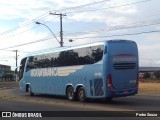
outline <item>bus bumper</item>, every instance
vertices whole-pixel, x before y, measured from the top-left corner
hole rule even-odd
[[[110,95],[106,97],[122,97],[134,95],[138,93],[138,88],[132,88],[134,89],[130,89],[118,90],[110,90],[109,94],[107,95]]]
[[[22,92],[26,92],[26,90],[25,85],[21,82],[19,82],[20,90]]]

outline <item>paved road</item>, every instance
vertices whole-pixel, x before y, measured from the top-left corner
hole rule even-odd
[[[118,98],[112,100],[114,101],[96,100],[91,100],[85,103],[83,103],[76,101],[69,101],[65,99],[67,98],[62,97],[43,95],[38,95],[31,97],[26,94],[20,92],[18,88],[13,88],[15,89],[1,89],[0,92],[0,111],[48,111],[120,111],[124,112],[129,111],[160,111],[160,95],[149,95],[151,94],[145,95],[139,95],[128,97]],[[104,118],[95,118],[98,119],[106,119]],[[92,119],[93,118],[89,118],[88,120]],[[121,119],[123,118],[118,118]],[[149,118],[144,118],[147,119]]]
[[[76,101],[69,101],[64,97],[44,95],[36,95],[31,97],[26,94],[20,92],[18,88],[14,89],[4,89],[0,91],[0,97],[4,99],[10,99],[18,101],[23,101],[36,103],[40,103],[44,104],[51,105],[65,106],[71,108],[72,106],[75,110],[75,108],[79,110],[96,110],[115,111],[137,111],[144,111],[142,110],[149,111],[160,111],[160,95],[158,94],[139,94],[135,96],[125,97],[120,98],[116,98],[111,101],[99,100],[89,100],[88,102],[84,103],[83,103]]]

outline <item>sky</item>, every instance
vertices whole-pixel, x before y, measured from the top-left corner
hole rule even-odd
[[[60,15],[52,15],[48,13],[64,14],[63,19],[62,17],[63,33],[64,47],[75,46],[77,45],[91,43],[101,41],[117,39],[123,39],[132,40],[136,42],[138,46],[139,54],[139,62],[140,66],[155,67],[160,67],[160,58],[159,54],[160,48],[160,0],[87,0],[83,1],[67,0],[39,0],[41,1],[33,0],[0,0],[0,64],[9,65],[13,68],[11,69],[14,70],[16,66],[16,62],[15,57],[16,55],[15,50],[18,50],[18,64],[23,57],[34,53],[38,53],[49,50],[54,49],[59,49],[60,45],[56,39],[60,40]],[[43,24],[35,24],[35,22],[39,22]],[[68,42],[71,38],[74,42]],[[51,30],[53,34],[49,31]],[[54,34],[56,37],[55,39]]]

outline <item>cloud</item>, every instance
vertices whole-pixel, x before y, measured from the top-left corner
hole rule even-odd
[[[59,10],[63,8],[69,8],[73,6],[77,6],[82,5],[93,2],[92,0],[80,1],[72,1],[68,0],[67,2],[62,0],[55,1],[49,0],[42,1],[30,0],[25,1],[19,0],[12,0],[12,2],[9,1],[11,0],[6,0],[4,1],[0,1],[0,18],[3,19],[9,19],[7,20],[13,19],[17,19],[21,18],[29,20],[35,18],[35,17],[47,12],[51,11],[54,12],[54,10]],[[105,21],[106,17],[105,16],[109,14],[106,13],[106,9],[105,11],[98,11],[86,13],[76,13],[72,15],[74,16],[69,17],[70,19],[78,21],[83,21],[87,22],[98,20],[96,21],[101,22]],[[114,20],[116,24],[120,21],[120,17],[117,19],[117,14],[121,13],[122,14],[132,14],[136,12],[136,8],[134,6],[130,7],[126,7],[120,7],[112,9],[109,9],[110,15],[113,14],[112,19],[114,16]],[[99,4],[91,6],[78,8],[74,9],[73,10],[74,11],[83,9],[84,11],[89,9],[102,8],[106,8],[106,6],[110,7],[111,6],[116,6],[115,1],[111,2],[106,2]],[[127,3],[123,0],[119,0],[118,4],[122,4]],[[72,11],[72,8],[71,10],[67,10],[66,12],[68,12]],[[110,23],[109,21],[108,25]],[[115,21],[117,20],[117,22]],[[89,17],[86,17],[87,16]]]
[[[0,18],[3,19],[14,19],[23,18],[27,19],[34,18],[34,17],[40,15],[38,14],[42,14],[42,13],[47,11],[51,8],[52,4],[47,4],[48,1],[47,0],[44,2],[45,1],[38,2],[35,0],[29,0],[25,1],[19,0],[12,0],[12,3],[10,0],[6,0],[4,1],[0,1]],[[52,0],[48,0],[50,1]]]
[[[1,26],[0,29],[0,33],[2,33],[7,30],[6,28]]]
[[[111,16],[108,16],[105,20],[104,18],[105,23],[109,26],[118,26],[126,24],[128,21],[128,19],[124,17],[120,16],[121,17],[116,16],[118,17]]]
[[[159,10],[158,2],[154,4],[150,2],[144,3],[139,6],[137,4],[133,5],[117,7],[109,9],[104,9],[95,11],[87,12],[77,12],[80,11],[84,11],[104,8],[126,4],[136,2],[135,0],[125,1],[127,0],[112,0],[108,1],[98,4],[89,6],[81,7],[75,7],[74,9],[68,9],[75,6],[83,5],[88,3],[97,2],[96,0],[75,1],[71,0],[43,0],[39,1],[35,0],[0,0],[0,19],[4,21],[7,20],[10,22],[10,26],[7,21],[7,23],[1,23],[3,27],[0,28],[0,33],[9,29],[8,27],[14,26],[18,23],[19,26],[23,25],[26,21],[31,20],[45,13],[49,16],[40,19],[39,21],[45,22],[54,18],[54,17],[48,14],[49,11],[55,12],[57,10],[62,10],[58,12],[66,13],[68,15],[63,19],[64,27],[64,33],[67,31],[68,32],[72,31],[76,33],[77,32],[81,32],[85,31],[86,34],[80,34],[74,37],[78,38],[103,35],[105,36],[117,34],[132,33],[132,32],[156,29],[160,28],[158,25],[151,28],[145,29],[141,28],[133,29],[128,29],[116,31],[102,31],[104,32],[99,31],[89,35],[86,31],[90,31],[98,29],[107,29],[113,26],[123,26],[131,23],[137,21],[150,20],[150,15],[154,18],[159,16],[153,16],[151,15]],[[5,47],[33,41],[44,38],[51,35],[44,27],[31,30],[20,35],[18,33],[25,31],[29,29],[35,25],[31,24],[23,28],[17,30],[6,36],[14,35],[16,36],[6,38],[2,40],[5,36],[0,36],[2,45],[1,48]],[[109,37],[112,39],[116,38],[129,39],[135,39],[139,47],[140,57],[148,58],[150,56],[155,58],[159,57],[160,45],[159,38],[160,40],[160,34],[146,34],[144,35],[127,36],[115,37]],[[45,49],[53,47],[59,47],[59,43],[53,38],[53,41],[51,40],[26,46],[19,47],[13,49],[18,49],[24,51],[32,51],[41,49]],[[95,42],[101,40],[101,38],[88,38],[84,39],[80,39],[71,43],[67,42],[68,39],[64,40],[66,46],[83,44],[91,42]],[[51,21],[48,25],[58,28],[54,29],[54,33],[59,32],[59,19],[57,15],[57,21]],[[141,65],[149,64],[148,60],[141,60]],[[72,34],[67,38],[73,38],[74,36]],[[12,22],[16,22],[17,23],[13,25]],[[68,8],[65,11],[64,8]],[[109,38],[103,38],[104,40]],[[32,21],[33,23],[36,21]],[[54,26],[50,24],[56,25]],[[64,34],[64,38],[66,37]]]
[[[18,29],[15,31],[13,32],[15,33],[9,34],[11,35],[7,37],[6,35],[6,37],[2,36],[1,39],[1,44],[2,44],[4,45],[0,47],[0,49],[1,49],[17,45],[26,43],[35,41],[36,40],[43,39],[41,38],[46,38],[48,35],[48,33],[43,33],[41,32],[37,33],[33,31],[28,31],[26,30],[28,30],[28,27],[24,27],[20,29]],[[32,47],[29,49],[28,49],[28,45],[27,47],[25,46],[24,46],[20,49],[24,50],[31,50],[35,49],[35,47],[32,48]],[[10,48],[13,49],[19,49],[15,47],[16,48]],[[36,47],[37,49],[38,47],[38,46]],[[23,32],[26,31],[27,31],[27,32]]]
[[[152,66],[156,67],[160,66],[159,62],[160,60],[159,54],[160,48],[160,40],[159,42],[160,37],[159,33],[156,33],[152,34],[144,34],[142,38],[141,36],[141,39],[138,39],[142,41],[138,41],[138,43],[140,63],[141,66]]]
[[[129,14],[134,14],[138,11],[137,10],[135,6],[126,6],[124,7],[120,7],[113,9],[116,13],[124,14],[128,15]]]
[[[123,0],[119,0],[118,2],[113,0],[114,1],[105,2],[102,4],[98,4],[95,6],[93,6],[93,8],[88,6],[88,7],[81,8],[81,10],[79,10],[83,12],[76,12],[72,14],[68,17],[69,19],[74,21],[74,20],[78,22],[99,22],[104,23],[108,26],[112,26],[121,25],[127,24],[130,20],[130,22],[135,20],[137,18],[133,19],[133,18],[131,19],[127,16],[135,15],[138,11],[136,6],[135,5],[127,6],[123,6],[119,7],[120,5],[124,5],[128,3],[127,2]],[[109,8],[110,9],[105,9],[105,8]],[[131,3],[130,1],[129,3]],[[76,9],[75,11],[77,11]]]
[[[92,13],[83,13],[75,14],[72,16],[67,18],[74,20],[78,22],[83,22],[81,21],[86,22],[95,22],[95,21],[100,23],[104,23],[108,26],[114,26],[123,25],[127,23],[128,22],[128,18],[123,16],[114,16],[109,14],[106,16],[104,16],[104,13],[99,12],[98,14]]]
[[[155,43],[160,41],[160,34],[158,33],[152,33],[154,34],[149,34],[145,35],[145,37],[146,39],[151,41],[153,46],[154,44]],[[155,27],[157,27],[156,25]],[[160,26],[159,27],[160,29]]]
[[[88,22],[97,21],[98,22],[102,22],[104,17],[100,14],[90,13],[78,13],[80,14],[75,14],[72,16],[68,18],[74,20],[75,20],[79,22],[81,21]],[[87,17],[86,18],[86,16],[87,16]]]
[[[114,1],[111,1],[108,5],[112,7],[113,5],[113,8],[111,9],[109,9],[109,11],[114,12],[118,14],[125,15],[130,15],[134,14],[138,12],[136,5],[132,4],[133,5],[129,5],[129,4],[137,2],[134,0],[127,1],[125,0],[118,0],[118,2],[113,0]]]
[[[5,1],[0,1],[0,18],[3,19],[7,19],[7,20],[23,18],[24,19],[32,19],[42,14],[50,11],[55,12],[55,11],[74,6],[78,6],[80,4],[84,4],[88,3],[93,2],[92,0],[80,1],[72,1],[68,0],[67,2],[63,0],[59,0],[55,1],[51,0],[43,0],[39,1],[35,0],[29,0],[25,1],[21,0],[11,0],[13,1],[7,0],[3,0]]]

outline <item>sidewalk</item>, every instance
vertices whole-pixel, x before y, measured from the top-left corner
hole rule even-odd
[[[14,81],[10,81],[4,82],[0,81],[0,90],[3,89],[10,89],[19,87],[19,83]]]

